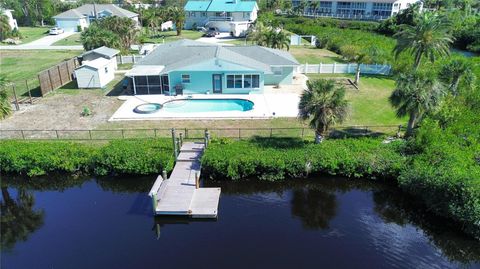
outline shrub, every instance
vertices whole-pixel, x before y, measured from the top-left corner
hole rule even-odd
[[[117,174],[124,174],[141,175],[161,173],[163,169],[172,171],[173,157],[170,140],[152,139],[148,140],[124,140],[112,141],[106,144],[70,142],[60,141],[0,141],[0,166],[3,172],[31,176],[29,177],[55,173],[94,173],[98,175]]]

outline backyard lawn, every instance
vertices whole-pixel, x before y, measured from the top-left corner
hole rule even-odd
[[[350,86],[347,88],[346,97],[350,102],[350,114],[347,120],[342,125],[350,126],[351,125],[396,125],[405,123],[407,119],[398,119],[395,114],[394,110],[388,100],[389,97],[394,88],[394,80],[388,77],[382,76],[369,76],[365,75],[361,77],[359,85],[359,91]],[[334,75],[330,74],[320,74],[322,75],[312,74],[308,75],[310,79],[327,78],[331,77],[340,78],[347,78],[354,79],[353,75],[338,74]]]
[[[56,42],[52,45],[57,46],[65,46],[78,45],[82,45],[82,44],[80,40],[80,33],[76,33],[72,35]]]
[[[3,75],[5,75],[8,80],[16,84],[17,92],[20,95],[26,92],[25,80],[28,80],[29,87],[34,87],[38,86],[37,74],[41,71],[53,66],[62,61],[79,55],[80,51],[74,51],[34,50],[9,50],[0,52],[0,69]]]
[[[181,39],[190,39],[194,40],[199,38],[202,37],[203,33],[199,31],[186,30],[182,30],[182,34],[179,36],[176,35],[176,31],[169,31],[159,32],[155,34],[155,36],[154,37],[153,33],[145,35],[148,37],[144,41],[144,42],[149,43],[163,43],[164,38],[166,43],[167,42],[172,42]]]

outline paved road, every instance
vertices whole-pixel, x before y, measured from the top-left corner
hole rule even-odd
[[[36,40],[29,43],[18,45],[12,45],[0,46],[0,50],[41,50],[45,49],[50,50],[83,50],[83,46],[79,45],[67,46],[53,46],[54,43],[65,38],[75,34],[74,32],[68,32],[57,35],[49,35]]]

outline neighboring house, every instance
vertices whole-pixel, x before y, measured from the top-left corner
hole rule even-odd
[[[187,94],[238,94],[261,93],[265,85],[271,85],[292,84],[293,74],[299,63],[289,52],[257,46],[224,46],[214,45],[188,40],[181,40],[174,42],[160,45],[136,64],[125,76],[132,78],[134,94],[164,94],[168,95]]]
[[[191,29],[197,27],[216,27],[223,32],[231,32],[233,27],[237,24],[242,23],[253,23],[257,18],[258,11],[259,9],[256,1],[238,0],[189,0],[184,7],[186,15],[185,29]]]
[[[132,19],[138,26],[138,14],[132,12],[121,8],[115,5],[111,4],[86,4],[77,8],[68,10],[53,17],[56,23],[56,26],[62,28],[67,32],[74,32],[85,29],[89,26],[91,22],[98,18],[113,16],[124,17]]]
[[[0,13],[8,17],[8,22],[12,30],[17,29],[18,29],[18,27],[16,19],[13,18],[12,11],[14,10],[4,9],[0,9]]]
[[[305,11],[305,15],[325,17],[345,18],[352,19],[363,19],[380,20],[385,19],[396,14],[400,11],[407,8],[414,3],[419,3],[421,0],[351,0],[349,1],[323,0],[319,2],[319,6],[315,11],[309,6],[310,1],[307,1],[307,5]],[[292,0],[292,5],[294,8],[298,6],[301,0]]]
[[[82,65],[75,69],[75,75],[77,82],[78,88],[104,88],[108,83],[114,79],[114,75],[117,65],[116,56],[120,51],[113,49],[104,46],[87,52],[80,56]]]

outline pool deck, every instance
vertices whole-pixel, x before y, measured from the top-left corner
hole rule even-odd
[[[112,116],[108,121],[143,120],[165,120],[188,119],[262,119],[278,117],[296,117],[298,113],[299,94],[295,93],[260,93],[258,94],[200,94],[177,96],[153,95],[141,95],[122,97],[125,101],[122,105]],[[160,110],[157,112],[149,114],[138,114],[133,111],[136,106],[146,103],[158,103],[162,104],[168,101],[187,98],[198,99],[245,99],[254,102],[254,108],[249,111],[225,111],[188,113],[168,112]]]
[[[155,215],[162,215],[189,216],[193,218],[217,218],[218,208],[221,188],[197,188],[196,179],[200,177],[200,159],[206,146],[202,143],[197,143],[189,142],[182,145],[180,152],[177,158],[176,164],[169,178],[165,180],[159,175],[149,194],[152,199]]]

